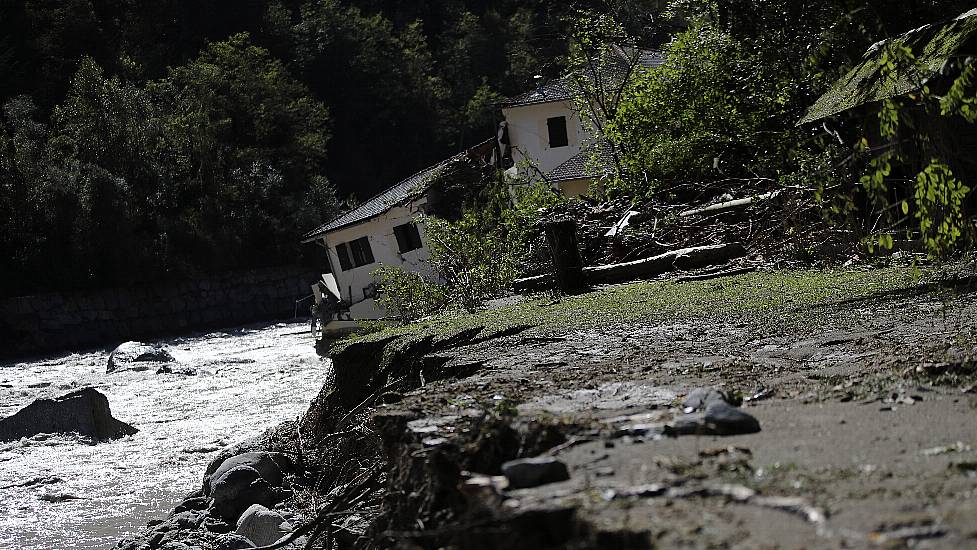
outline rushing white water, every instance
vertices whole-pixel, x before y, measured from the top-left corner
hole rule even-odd
[[[148,520],[162,518],[189,491],[198,488],[204,468],[220,449],[303,413],[327,376],[329,361],[316,356],[306,324],[292,323],[239,329],[163,341],[178,362],[174,369],[195,369],[197,375],[158,374],[154,371],[105,373],[108,351],[89,352],[0,365],[0,417],[9,416],[38,397],[55,396],[90,385],[108,396],[113,416],[140,429],[139,434],[95,445],[75,435],[45,435],[0,444],[0,549],[110,548],[124,535],[145,525]]]

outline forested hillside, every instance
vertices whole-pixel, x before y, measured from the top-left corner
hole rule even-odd
[[[8,0],[0,6],[0,294],[115,285],[229,269],[291,262],[315,256],[297,243],[302,232],[335,213],[343,201],[363,199],[413,172],[495,133],[494,100],[532,87],[535,75],[561,75],[570,57],[574,25],[583,9],[607,15],[639,46],[664,47],[672,30],[656,0],[502,1],[467,0],[392,2],[377,0]],[[874,41],[966,9],[966,2],[928,0],[921,2],[717,2],[687,0],[671,3],[694,26],[666,48],[679,71],[664,79],[641,78],[610,114],[612,131],[628,155],[623,166],[643,182],[716,177],[707,173],[719,158],[725,173],[779,178],[816,162],[820,150],[798,147],[818,137],[793,126],[806,107]],[[645,190],[620,173],[623,192],[645,194]]]
[[[413,172],[495,132],[490,101],[530,86],[534,74],[557,75],[562,69],[567,46],[565,18],[577,7],[549,0],[489,2],[466,0],[434,2],[199,0],[10,0],[0,7],[0,294],[10,294],[49,289],[112,285],[226,269],[300,260],[299,234],[335,212],[341,199],[363,199]]]

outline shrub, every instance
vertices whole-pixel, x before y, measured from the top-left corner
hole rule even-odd
[[[444,287],[426,279],[419,273],[406,270],[399,266],[382,266],[372,273],[377,285],[376,303],[386,311],[397,316],[404,323],[412,322],[443,309],[446,304],[447,298]]]
[[[476,214],[468,210],[458,222],[450,222],[432,217],[426,219],[426,233],[431,252],[431,261],[436,272],[445,283],[448,300],[470,311],[477,309],[487,299],[500,295],[510,287],[518,272],[519,262],[515,244],[510,241],[502,227],[485,230],[485,226]]]

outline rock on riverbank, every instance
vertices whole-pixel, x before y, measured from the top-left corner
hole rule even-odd
[[[137,429],[112,417],[108,401],[105,395],[92,388],[86,388],[52,399],[39,399],[10,417],[0,420],[0,441],[8,441],[43,433],[67,433],[74,432],[97,440],[117,438],[138,433]]]

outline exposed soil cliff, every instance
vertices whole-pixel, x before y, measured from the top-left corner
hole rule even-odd
[[[347,342],[333,350],[335,374],[291,435],[263,448],[292,454],[296,467],[285,483],[290,495],[279,506],[304,518],[294,536],[315,547],[486,548],[862,547],[880,544],[952,548],[977,543],[972,496],[977,489],[973,391],[977,382],[977,297],[966,275],[917,284],[908,270],[876,272],[756,274],[726,280],[680,284],[646,283],[606,289],[576,298],[530,301],[480,315],[418,325]],[[713,388],[726,414],[742,412],[760,423],[760,432],[718,436],[727,417],[701,415],[686,397],[696,388]],[[534,465],[563,467],[568,475],[549,482],[518,480],[509,460],[539,456]]]

